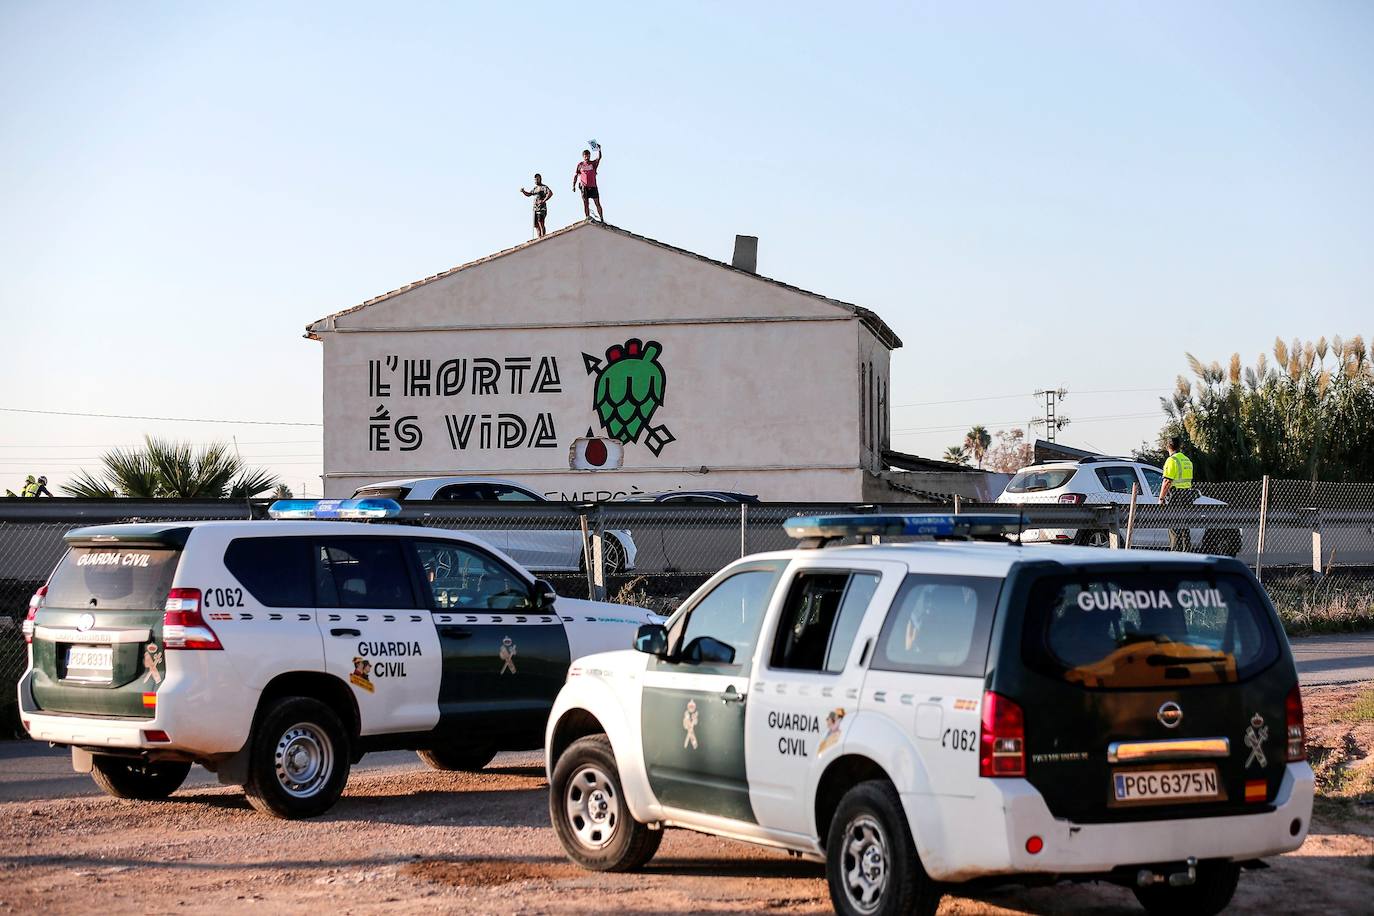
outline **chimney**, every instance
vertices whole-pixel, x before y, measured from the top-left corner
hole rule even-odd
[[[731,264],[735,268],[757,274],[758,236],[736,235],[733,255]]]

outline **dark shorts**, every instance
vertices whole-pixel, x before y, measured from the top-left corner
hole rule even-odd
[[[581,189],[582,198],[585,200],[599,199],[599,189],[595,186],[588,187],[584,185]]]
[[[547,211],[547,207],[536,207],[533,211],[533,222],[537,224],[546,218]]]

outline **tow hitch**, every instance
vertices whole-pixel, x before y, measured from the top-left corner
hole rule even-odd
[[[1166,874],[1149,869],[1142,869],[1138,871],[1136,878],[1136,886],[1143,887],[1166,883],[1173,887],[1190,886],[1196,884],[1197,874],[1197,857],[1189,857],[1186,861],[1186,871],[1179,871]]]

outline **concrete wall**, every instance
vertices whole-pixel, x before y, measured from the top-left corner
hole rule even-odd
[[[323,329],[325,494],[347,495],[363,484],[396,477],[475,474],[513,477],[546,494],[582,499],[677,488],[739,489],[772,500],[857,500],[863,496],[863,467],[874,467],[882,446],[863,434],[858,379],[863,362],[871,388],[887,390],[887,350],[846,308],[619,233],[590,224],[404,292],[333,321],[333,331]],[[657,361],[665,376],[664,396],[638,441],[626,444],[623,470],[571,472],[568,451],[575,437],[607,434],[594,407],[597,376],[610,348],[633,339],[662,345]],[[653,428],[665,442],[656,453],[648,444]]]

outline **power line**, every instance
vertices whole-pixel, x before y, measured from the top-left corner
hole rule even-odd
[[[963,423],[946,426],[915,428],[904,428],[891,430],[895,433],[921,433],[955,431],[967,430],[975,423]],[[1075,423],[1123,419],[1139,419],[1159,416],[1158,412],[1145,413],[1091,416],[1076,418]],[[987,422],[983,420],[982,425],[990,427],[1001,427],[1021,425],[1026,425],[1026,420],[1014,420]]]
[[[920,402],[893,405],[893,409],[914,407],[937,406],[949,404],[967,403],[998,400],[1006,400],[1019,399],[1034,395],[1023,392],[1015,394]],[[1077,391],[1076,395],[1130,393],[1157,392],[1162,390],[1156,387],[1143,388],[1102,389]]]
[[[299,426],[322,427],[322,423],[310,422],[220,419],[131,415],[12,408],[8,407],[0,407],[0,411],[15,413],[114,419],[124,419],[158,421],[208,423],[268,426]]]

